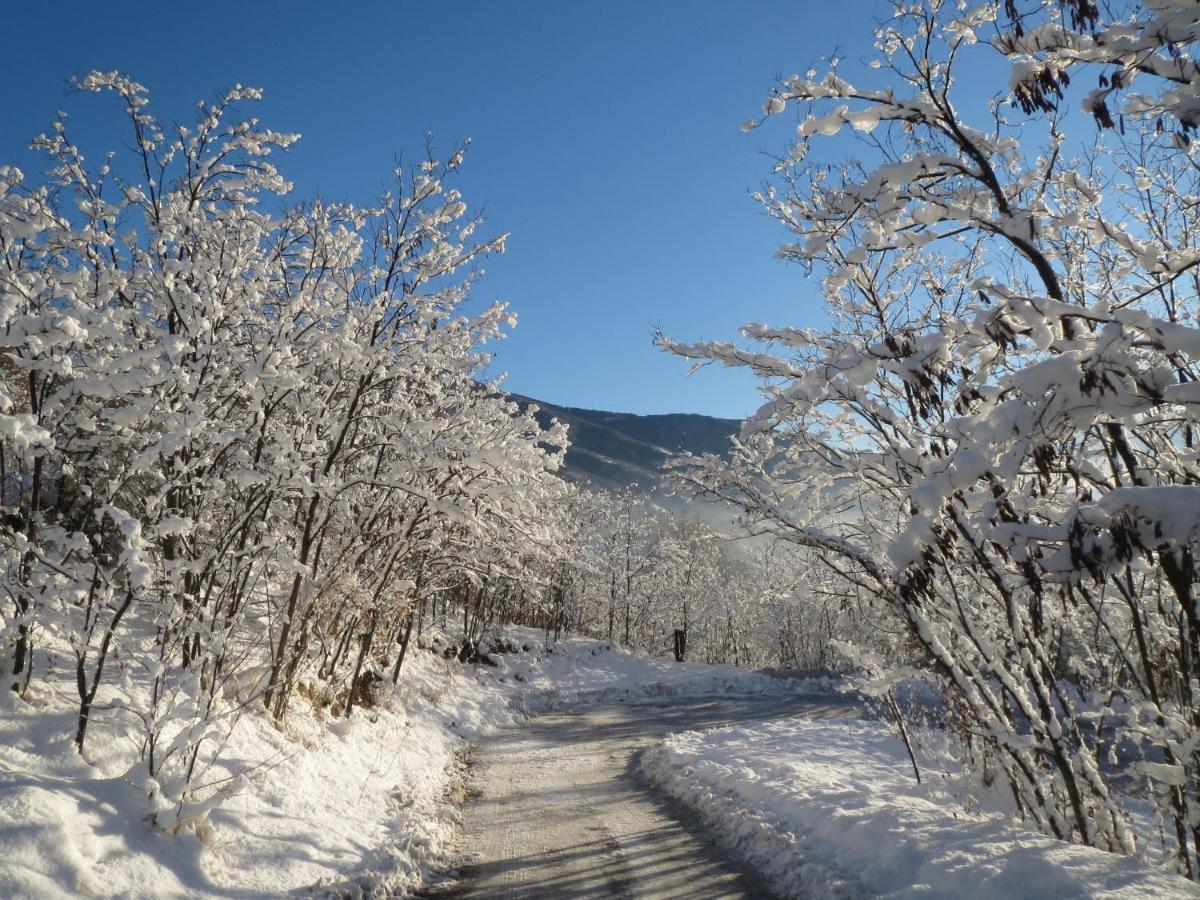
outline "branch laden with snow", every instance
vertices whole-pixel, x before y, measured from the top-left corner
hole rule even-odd
[[[1196,234],[1200,186],[1190,144],[1154,121],[1172,115],[1184,137],[1195,125],[1194,4],[1148,3],[1112,20],[1085,3],[986,4],[969,11],[947,2],[903,6],[876,31],[877,58],[860,88],[835,64],[828,73],[786,78],[766,102],[764,121],[796,110],[797,138],[756,198],[792,235],[780,254],[821,280],[830,327],[806,330],[750,325],[743,334],[761,350],[728,343],[661,343],[685,358],[746,368],[763,377],[766,402],[746,423],[731,464],[716,458],[692,460],[678,474],[689,490],[734,504],[750,527],[809,549],[850,597],[870,596],[907,633],[907,641],[862,648],[935,673],[966,739],[1007,776],[1020,811],[1049,834],[1118,852],[1138,852],[1116,786],[1137,779],[1159,806],[1179,870],[1195,878],[1200,798],[1199,608],[1196,595],[1197,378],[1200,360]],[[1046,95],[1068,91],[1067,69],[1087,62],[1119,67],[1107,88],[1128,87],[1135,71],[1141,93],[1127,95],[1123,133],[1101,132],[1063,116]],[[998,49],[1018,68],[986,107],[965,105],[957,76]],[[823,158],[823,141],[840,132],[857,150],[848,164]],[[1113,755],[1118,732],[1135,742],[1137,760]]]

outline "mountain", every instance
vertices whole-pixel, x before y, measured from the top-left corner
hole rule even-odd
[[[566,457],[566,478],[615,490],[636,483],[644,492],[654,492],[660,485],[663,463],[673,455],[685,451],[696,453],[721,453],[727,451],[729,438],[740,431],[741,421],[694,414],[639,415],[559,406],[515,394],[512,398],[523,405],[535,404],[538,408],[537,418],[544,425],[554,418],[568,425],[571,444]]]

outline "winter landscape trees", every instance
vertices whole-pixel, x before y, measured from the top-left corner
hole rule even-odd
[[[268,130],[241,112],[259,93],[240,87],[199,109],[192,125],[168,127],[151,113],[147,89],[118,73],[93,73],[77,83],[82,91],[115,94],[124,106],[130,148],[92,163],[70,139],[65,116],[33,144],[49,160],[47,177],[31,180],[12,167],[0,171],[0,248],[3,252],[3,437],[0,442],[2,641],[6,686],[26,697],[60,689],[65,668],[78,699],[74,744],[86,756],[90,724],[99,712],[121,722],[138,748],[152,815],[168,831],[198,820],[239,782],[200,789],[240,715],[259,704],[279,722],[299,690],[347,717],[380,677],[397,681],[415,629],[437,622],[458,634],[454,655],[472,660],[484,635],[512,620],[588,632],[630,645],[658,645],[685,621],[689,599],[701,650],[707,605],[717,602],[715,538],[705,530],[675,525],[665,512],[630,490],[616,498],[570,486],[557,476],[567,435],[478,378],[488,351],[514,319],[501,304],[464,311],[481,259],[503,250],[504,236],[477,238],[481,223],[452,185],[468,146],[397,169],[393,190],[372,207],[286,200],[290,187],[271,159],[296,137]]]
[[[731,465],[714,458],[690,460],[679,473],[694,492],[733,502],[751,528],[807,549],[848,603],[866,599],[903,629],[901,640],[845,644],[848,657],[872,672],[875,691],[914,673],[935,682],[965,749],[982,771],[1003,773],[1020,814],[1057,837],[1128,854],[1136,849],[1122,798],[1132,789],[1154,798],[1177,869],[1196,878],[1200,713],[1195,697],[1200,629],[1195,592],[1200,500],[1196,469],[1197,288],[1194,46],[1200,22],[1194,3],[1154,2],[1102,10],[1088,2],[902,6],[875,31],[877,59],[854,81],[835,58],[826,73],[786,79],[765,103],[767,118],[796,110],[798,133],[757,198],[794,236],[780,253],[821,277],[830,325],[819,330],[747,325],[744,335],[769,346],[758,352],[723,343],[664,345],[685,357],[751,368],[767,380],[768,402],[748,421]],[[980,97],[955,77],[964,66],[997,60],[1011,69],[1010,83]],[[843,130],[858,134],[856,155],[847,162],[822,156],[822,140]],[[1075,112],[1072,83],[1088,77],[1099,86],[1081,99],[1095,122]]]
[[[913,698],[977,785],[1002,785],[1008,810],[1051,838],[1128,856],[1154,848],[1178,874],[1200,881],[1200,478],[1199,173],[1200,8],[1185,0],[1146,0],[1101,7],[1086,0],[994,0],[978,6],[930,0],[900,6],[874,30],[875,59],[782,79],[746,132],[794,118],[796,132],[754,198],[789,234],[780,253],[820,286],[826,324],[809,328],[748,324],[742,343],[658,341],[681,358],[744,368],[761,377],[764,402],[723,454],[679,457],[669,465],[672,498],[631,484],[614,491],[564,474],[569,431],[490,375],[491,348],[516,322],[506,305],[472,299],[483,261],[506,247],[456,189],[468,142],[397,165],[389,191],[369,207],[296,197],[277,159],[298,137],[268,129],[246,112],[260,92],[236,86],[176,126],[152,112],[146,87],[117,72],[92,72],[74,85],[122,106],[123,152],[77,144],[64,114],[33,145],[47,165],[40,176],[0,166],[0,662],[6,701],[50,719],[69,705],[71,762],[98,766],[120,739],[148,819],[161,831],[202,834],[209,815],[246,786],[258,764],[229,758],[247,717],[289,738],[302,707],[336,734],[401,691],[417,650],[454,673],[491,665],[498,681],[451,705],[471,716],[535,670],[493,658],[522,651],[501,630],[514,624],[542,630],[549,659],[561,634],[589,636],[588,655],[635,650],[683,661],[849,674],[900,731],[919,782],[906,702]],[[459,725],[426,682],[414,688],[425,734],[448,734]],[[656,765],[664,782],[676,777],[665,750]],[[679,760],[705,748],[676,740]]]
[[[554,474],[564,442],[561,430],[545,431],[476,374],[511,316],[498,304],[467,317],[462,311],[477,260],[503,249],[503,236],[483,239],[452,181],[467,148],[396,171],[396,188],[370,210],[320,202],[285,208],[278,199],[289,187],[269,157],[295,140],[237,115],[258,93],[238,87],[214,104],[201,104],[194,125],[169,129],[150,113],[146,89],[122,75],[95,73],[78,83],[82,90],[116,93],[124,103],[133,149],[92,166],[71,142],[63,119],[35,143],[50,160],[49,182],[26,187],[21,171],[4,168],[0,215],[4,331],[3,440],[4,655],[11,687],[26,694],[63,648],[69,648],[79,699],[76,745],[85,753],[89,722],[107,680],[135,680],[145,691],[120,701],[138,733],[153,809],[169,829],[205,807],[190,791],[200,769],[219,752],[223,724],[240,709],[231,699],[260,700],[280,719],[302,679],[316,670],[340,688],[343,713],[350,714],[366,658],[399,659],[415,605],[436,592],[515,577],[523,556],[548,543],[540,518],[564,489]]]

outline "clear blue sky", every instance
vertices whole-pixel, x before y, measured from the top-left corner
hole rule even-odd
[[[68,91],[67,77],[93,69],[119,69],[150,87],[154,111],[167,120],[188,120],[195,101],[239,81],[266,90],[260,116],[268,126],[304,135],[281,164],[299,194],[366,202],[378,194],[401,150],[420,151],[427,130],[446,146],[463,135],[475,140],[461,184],[470,202],[485,205],[491,227],[513,233],[507,254],[492,261],[476,297],[509,301],[521,318],[514,335],[497,347],[509,389],[557,403],[640,413],[690,411],[741,418],[757,405],[753,381],[740,373],[710,368],[688,379],[684,362],[653,348],[650,335],[656,325],[678,339],[727,338],[746,320],[803,325],[819,321],[819,294],[798,269],[772,259],[782,232],[746,197],[769,169],[761,149],[779,150],[789,136],[785,125],[741,135],[739,124],[757,113],[776,77],[803,70],[836,48],[853,58],[870,55],[870,25],[880,5],[872,0],[822,4],[758,2],[409,2],[113,2],[7,0],[3,20],[8,39],[0,63],[6,105],[0,123],[0,161],[29,165],[25,144],[62,108],[71,114],[76,139],[86,144],[86,126],[120,109]]]

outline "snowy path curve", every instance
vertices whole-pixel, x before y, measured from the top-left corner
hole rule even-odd
[[[732,863],[691,815],[650,789],[636,773],[636,755],[669,734],[802,714],[824,717],[851,716],[855,707],[835,697],[739,696],[630,703],[537,717],[524,726],[482,743],[473,759],[464,814],[463,861],[457,880],[429,893],[436,898],[696,898],[771,897],[771,893],[756,876]]]

